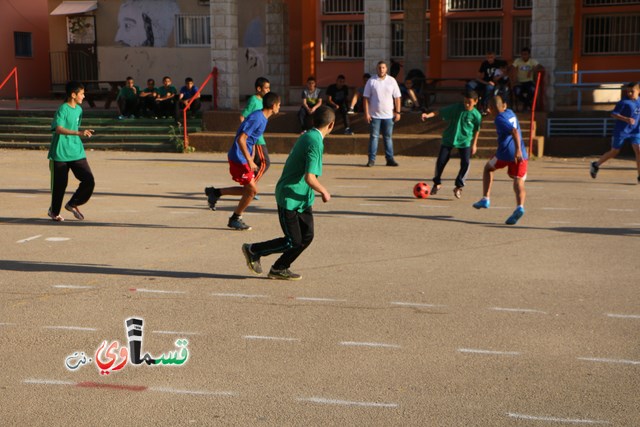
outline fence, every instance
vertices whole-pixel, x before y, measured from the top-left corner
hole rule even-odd
[[[577,71],[555,71],[554,74],[560,83],[554,83],[554,87],[563,90],[577,91],[577,111],[581,111],[582,105],[582,95],[583,91],[588,90],[592,91],[599,90],[621,90],[621,86],[627,82],[619,81],[585,82],[584,75],[596,75],[601,74],[607,77],[613,74],[627,74],[640,73],[640,69],[630,69],[628,70],[599,70]],[[572,82],[562,82],[570,79]],[[606,85],[613,85],[613,87],[606,87]]]

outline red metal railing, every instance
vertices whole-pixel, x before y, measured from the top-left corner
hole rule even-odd
[[[537,103],[538,95],[540,87],[541,79],[543,72],[538,72],[537,76],[534,94],[531,109],[530,133],[529,140],[529,144],[528,153],[530,157],[532,154],[533,142],[534,136],[535,118],[535,114]]]
[[[0,91],[12,76],[13,76],[15,81],[15,90],[16,110],[20,109],[19,108],[19,93],[18,86],[19,88],[18,79],[18,72],[17,67],[16,65],[0,85]]]
[[[218,91],[218,68],[215,66],[201,85],[196,93],[192,98],[188,100],[183,111],[183,127],[184,147],[186,150],[189,146],[188,133],[187,113],[192,103],[197,97],[210,80],[213,79],[212,86],[213,84],[213,96],[212,100],[213,104],[213,109],[217,111]]]

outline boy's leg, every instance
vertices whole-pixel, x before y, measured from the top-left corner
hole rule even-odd
[[[291,265],[310,244],[314,236],[314,223],[312,211],[311,207],[302,212],[293,211],[282,209],[282,214],[279,206],[279,213],[281,225],[286,237],[290,240],[290,247],[284,251],[282,255],[273,263],[272,270],[284,270],[290,268]]]
[[[460,159],[460,168],[457,176],[455,182],[455,187],[453,191],[455,197],[460,199],[462,190],[463,186],[464,188],[466,178],[469,170],[470,165],[471,147],[466,147],[464,148],[458,148]]]
[[[82,205],[88,202],[93,193],[95,186],[94,176],[86,159],[82,159],[74,162],[70,162],[69,166],[75,176],[80,182],[78,188],[68,203],[70,206],[75,207]]]
[[[68,182],[68,175],[69,167],[66,162],[56,162],[52,160],[50,161],[51,181],[51,188],[52,196],[50,209],[53,216],[58,216],[60,213],[65,192]]]
[[[267,149],[266,144],[257,144],[254,146],[255,152],[254,161],[258,168],[257,172],[255,174],[255,182],[257,183],[266,172],[270,166],[270,160]]]
[[[234,215],[241,216],[242,214],[250,204],[253,199],[258,191],[257,187],[255,183],[255,177],[251,182],[243,186],[242,189],[241,198],[236,209],[234,211]],[[227,193],[221,190],[223,195]]]
[[[638,177],[638,184],[640,184],[640,140],[636,140],[636,141],[631,143],[633,144],[631,145],[635,155],[637,165]]]
[[[372,166],[375,162],[377,153],[378,143],[379,137],[380,135],[381,119],[372,118],[370,125],[370,132],[369,147],[368,158],[369,160],[368,165]]]
[[[298,113],[298,119],[301,126],[302,131],[305,131],[306,129],[306,119],[307,113],[305,109],[301,107]]]
[[[524,206],[525,201],[526,197],[525,182],[524,178],[520,178],[516,177],[515,176],[513,186],[516,197],[516,201],[518,206]]]
[[[124,118],[125,116],[126,118],[126,99],[123,97],[121,97],[117,99],[117,104],[119,112],[119,116]]]
[[[433,179],[434,187],[431,194],[437,194],[433,190],[437,192],[441,184],[441,177],[444,170],[450,158],[452,147],[441,145],[435,167],[435,174]]]
[[[393,145],[392,136],[394,124],[393,119],[382,119],[382,128],[381,130],[383,138],[385,149],[385,157],[387,162],[387,166],[398,166],[394,159]]]
[[[483,174],[483,197],[489,200],[492,186],[495,168],[488,161],[484,167]]]

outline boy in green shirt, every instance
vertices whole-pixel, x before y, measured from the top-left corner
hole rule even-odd
[[[330,107],[322,106],[313,114],[314,128],[306,132],[298,138],[287,159],[275,191],[279,220],[285,236],[264,242],[249,244],[243,244],[242,249],[247,265],[254,274],[262,274],[260,258],[275,253],[283,253],[272,266],[268,275],[270,279],[291,280],[301,280],[301,275],[294,273],[288,268],[310,244],[314,236],[314,225],[312,209],[316,192],[321,194],[323,202],[329,202],[331,195],[318,179],[322,172],[323,138],[332,131],[335,123],[335,113]]]
[[[135,85],[132,77],[126,77],[125,86],[121,88],[116,98],[116,100],[120,114],[117,118],[121,120],[127,118],[133,119],[138,114],[139,98],[141,92],[139,87]]]
[[[241,124],[249,115],[255,111],[263,109],[263,96],[270,92],[270,83],[268,79],[264,77],[260,77],[256,79],[254,86],[256,91],[255,95],[251,96],[244,110],[241,113],[240,120]],[[254,178],[257,183],[270,167],[270,160],[263,135],[261,135],[256,142],[254,149],[254,162],[258,167]],[[258,199],[257,194],[254,198]]]
[[[69,82],[66,86],[66,101],[58,109],[52,122],[51,128],[54,133],[48,155],[50,163],[52,199],[48,214],[53,221],[65,221],[60,215],[61,207],[68,181],[68,174],[69,168],[80,182],[79,187],[64,208],[71,212],[77,220],[83,220],[84,216],[77,207],[84,204],[91,198],[95,185],[94,178],[88,163],[80,136],[91,137],[94,131],[90,129],[79,130],[82,114],[82,109],[80,105],[85,97],[83,84],[76,82]]]
[[[157,90],[158,95],[155,100],[157,106],[156,110],[158,115],[164,118],[173,117],[177,123],[177,118],[175,115],[175,104],[177,100],[177,89],[172,84],[172,79],[168,76],[163,76],[163,86],[159,87]]]
[[[432,117],[439,116],[449,123],[443,134],[440,150],[436,164],[436,168],[431,195],[435,195],[441,187],[441,177],[445,167],[450,158],[452,149],[457,147],[460,158],[460,169],[455,181],[454,196],[459,199],[461,195],[470,164],[470,157],[477,152],[477,142],[482,119],[482,115],[475,107],[478,102],[478,96],[476,92],[470,91],[465,93],[463,102],[451,105],[434,112],[421,114],[422,121]]]

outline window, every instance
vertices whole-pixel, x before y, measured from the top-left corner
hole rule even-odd
[[[189,15],[183,14],[181,15],[176,15],[176,27],[175,31],[176,35],[176,45],[182,47],[206,47],[210,46],[211,35],[210,30],[210,15]]]
[[[404,55],[404,26],[403,22],[399,21],[394,21],[391,25],[392,47],[391,52],[391,56],[395,58],[402,58]]]
[[[640,14],[630,14],[628,15],[592,16],[587,16],[585,19],[583,39],[583,53],[587,55],[612,54],[636,54],[640,53]]]
[[[640,0],[584,0],[584,6],[609,6],[630,5],[635,5],[640,4]]]
[[[361,23],[325,23],[324,28],[323,59],[343,59],[364,58],[364,25]]]
[[[364,0],[322,0],[322,14],[359,14],[364,13]]]
[[[513,53],[514,57],[518,57],[520,55],[522,48],[531,46],[531,17],[519,17],[513,19]]]
[[[25,57],[29,58],[33,57],[32,33],[26,32],[14,32],[15,57]]]
[[[501,20],[498,19],[494,20],[450,20],[448,27],[448,57],[455,58],[482,57],[489,51],[494,51],[497,55],[501,55],[502,25]]]
[[[404,0],[390,0],[391,3],[390,8],[390,12],[394,13],[399,12],[403,12],[404,10]]]
[[[447,0],[447,11],[466,11],[489,10],[502,10],[502,0]]]
[[[514,9],[531,9],[532,7],[533,0],[514,0]]]

